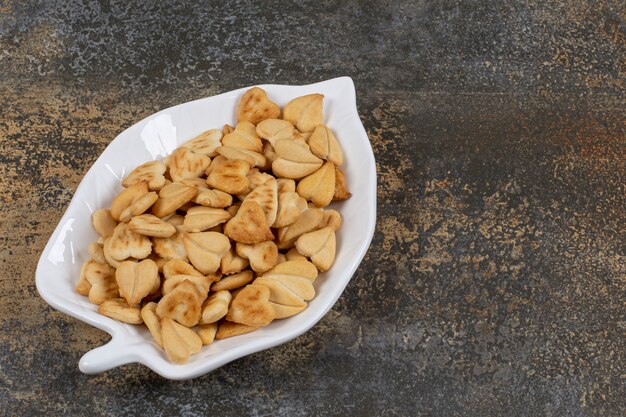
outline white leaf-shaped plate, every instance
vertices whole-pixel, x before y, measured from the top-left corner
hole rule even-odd
[[[324,316],[340,296],[365,254],[374,234],[376,213],[376,171],[373,153],[366,133],[357,112],[354,84],[349,77],[343,77],[305,86],[262,85],[271,99],[282,107],[292,98],[311,93],[324,93],[324,121],[335,133],[345,153],[343,168],[352,197],[345,202],[333,203],[333,207],[341,212],[344,222],[337,234],[337,255],[333,267],[314,282],[317,294],[302,313],[287,319],[277,320],[267,326],[251,333],[215,342],[205,347],[184,365],[170,363],[144,326],[125,324],[98,314],[97,307],[74,290],[83,263],[88,259],[87,246],[99,237],[91,226],[91,213],[96,209],[109,206],[114,196],[121,191],[120,180],[136,166],[147,161],[162,158],[184,142],[211,128],[220,128],[226,123],[234,125],[236,104],[248,87],[172,107],[150,116],[127,129],[114,139],[85,175],[67,209],[51,237],[39,261],[36,274],[36,285],[41,296],[54,308],[111,334],[112,340],[107,344],[90,351],[81,358],[79,366],[84,373],[97,373],[131,362],[142,363],[164,377],[171,379],[188,379],[202,375],[238,358],[284,343],[304,333]]]

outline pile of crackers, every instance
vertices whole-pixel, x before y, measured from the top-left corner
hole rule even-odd
[[[101,314],[126,323],[146,325],[156,342],[173,363],[184,363],[204,345],[220,339],[251,332],[276,320],[293,316],[304,310],[315,295],[314,282],[318,275],[331,267],[335,259],[336,243],[335,233],[343,221],[338,211],[326,208],[331,202],[350,198],[342,170],[343,152],[333,132],[322,123],[324,95],[312,94],[295,98],[282,109],[269,99],[265,91],[255,86],[244,94],[237,107],[237,125],[207,131],[185,143],[162,161],[151,161],[137,167],[122,182],[124,189],[114,198],[109,209],[99,209],[93,213],[92,223],[101,238],[88,246],[90,257],[82,268],[76,291],[98,306]]]

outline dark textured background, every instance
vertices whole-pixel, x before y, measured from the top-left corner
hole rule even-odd
[[[206,3],[115,1],[1,1],[0,9],[0,415],[135,415],[540,416],[622,416],[626,414],[626,214],[626,10],[623,1],[381,1],[363,2],[299,1]],[[237,361],[194,381],[168,382],[140,365],[128,365],[94,377],[81,374],[76,365],[82,353],[107,341],[108,335],[51,309],[37,294],[34,282],[35,262],[85,171],[117,133],[158,109],[256,83],[309,83],[349,74],[356,83],[359,110],[379,164],[378,228],[368,255],[334,309],[308,333],[285,345]]]

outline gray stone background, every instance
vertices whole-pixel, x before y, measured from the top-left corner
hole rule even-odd
[[[623,1],[328,1],[206,2],[78,1],[25,1],[0,0],[0,415],[38,415],[423,416],[617,416],[626,415],[626,245],[624,232],[626,193],[626,8]],[[199,379],[182,382],[166,381],[140,365],[128,365],[97,376],[82,375],[76,364],[83,353],[106,342],[109,335],[51,309],[35,292],[35,263],[85,171],[120,131],[161,108],[256,83],[309,83],[343,75],[351,75],[356,85],[359,110],[378,161],[378,229],[364,262],[331,312],[308,333],[285,345],[241,359]]]

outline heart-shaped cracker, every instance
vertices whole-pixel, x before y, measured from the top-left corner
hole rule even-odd
[[[263,276],[256,279],[254,283],[265,285],[270,289],[270,304],[274,310],[276,318],[284,318],[292,316],[304,310],[308,304],[300,294],[308,295],[310,291],[314,291],[312,284],[313,280],[281,276],[280,280],[275,273],[270,273],[267,277]],[[304,289],[300,289],[299,294],[293,291],[290,286],[304,287]],[[279,263],[279,265],[290,261],[285,260]],[[289,281],[287,285],[280,281]],[[317,274],[317,271],[311,263],[311,265]],[[301,258],[305,261],[310,264],[305,258]]]
[[[307,149],[301,145],[289,139],[277,141],[274,146],[277,157],[272,164],[272,170],[277,175],[285,178],[298,179],[306,176],[314,172],[322,166],[323,161],[314,155]]]
[[[290,121],[278,119],[266,119],[258,124],[256,127],[256,132],[261,138],[265,139],[273,146],[275,142],[279,140],[292,138],[294,131],[294,125]]]
[[[298,97],[290,101],[284,108],[283,119],[292,122],[300,132],[309,132],[314,130],[316,126],[322,122],[323,104],[323,100],[324,96],[321,94],[311,94],[299,97]]]
[[[103,254],[107,264],[114,268],[116,268],[119,266],[120,262],[112,258],[110,254],[111,241],[111,237],[104,239],[103,246]]]
[[[279,282],[283,285],[303,301],[308,301],[315,297],[315,290],[313,286],[313,281],[317,278],[318,272],[314,264],[308,261],[298,259],[285,262],[277,265],[273,268],[262,275],[259,279],[263,278],[263,283],[266,280],[273,280]],[[272,298],[272,301],[283,304],[298,305],[293,299],[286,303],[287,299],[277,298]],[[288,294],[280,294],[281,298],[287,296],[292,297]]]
[[[244,202],[255,202],[261,207],[266,216],[267,224],[271,227],[276,220],[278,204],[277,181],[271,177],[270,179],[253,189],[245,198]]]
[[[196,325],[200,317],[201,309],[201,302],[195,286],[190,281],[183,281],[165,295],[158,303],[156,311],[157,315],[162,318],[167,317],[172,319],[185,326],[190,327]]]
[[[207,230],[229,220],[231,216],[228,212],[222,209],[199,206],[194,206],[187,211],[183,225],[183,230],[189,232],[199,232]]]
[[[335,168],[332,162],[327,162],[322,165],[322,167],[312,174],[304,178],[298,183],[297,192],[304,198],[312,202],[318,207],[326,207],[332,201],[335,190]]]
[[[254,278],[253,272],[249,270],[243,271],[223,278],[211,286],[212,291],[219,291],[228,290],[226,291],[234,290],[243,286],[251,282]]]
[[[307,142],[313,154],[323,159],[331,162],[338,166],[343,163],[343,153],[339,144],[333,132],[326,125],[319,124],[309,138]]]
[[[212,129],[202,133],[196,137],[184,143],[182,146],[191,150],[197,154],[204,155],[212,158],[217,155],[216,151],[221,145],[222,131],[218,129]]]
[[[160,319],[156,313],[157,304],[154,302],[149,302],[143,306],[140,312],[143,321],[154,338],[156,343],[161,347],[163,347],[161,329]]]
[[[161,319],[161,330],[163,345],[164,349],[169,360],[175,363],[180,364],[187,362],[191,355],[199,352],[202,347],[202,339],[194,331],[180,324],[169,318],[165,317]]]
[[[100,304],[105,301],[114,298],[119,297],[119,292],[117,283],[115,279],[115,270],[111,266],[95,262],[91,262],[85,266],[84,279],[89,283],[90,287],[88,295],[90,301],[94,304]]]
[[[126,261],[122,262],[116,271],[115,275],[119,290],[120,296],[125,299],[128,304],[132,306],[140,303],[143,298],[153,291],[159,289],[160,283],[158,268],[155,262],[149,259],[140,262]]]
[[[309,258],[321,272],[328,270],[334,261],[336,250],[336,243],[335,232],[329,227],[324,227],[324,228],[304,234],[298,238],[295,244],[298,251]]]
[[[192,201],[197,204],[208,207],[217,208],[225,208],[231,205],[233,200],[231,195],[221,190],[213,189],[201,188],[199,192]]]
[[[123,210],[118,219],[123,222],[127,222],[135,216],[139,216],[148,210],[158,199],[158,195],[155,191],[151,191],[138,198],[131,203],[128,207]]]
[[[274,319],[275,315],[273,308],[269,303],[270,291],[265,285],[250,284],[245,287],[233,298],[226,317],[228,321],[244,324],[250,326],[264,326],[269,324]]]
[[[119,223],[116,227],[112,236],[108,240],[108,255],[116,261],[122,261],[128,258],[144,259],[152,252],[152,244],[149,238],[131,231],[127,223]]]
[[[238,104],[237,109],[237,120],[239,123],[245,121],[256,124],[266,119],[273,118],[278,118],[280,115],[280,107],[269,99],[266,92],[262,89],[258,87],[253,87],[245,92]]]
[[[228,160],[213,169],[208,176],[207,181],[208,185],[230,194],[237,194],[248,189],[249,183],[247,176],[246,176],[250,168],[250,164],[241,160]]]
[[[238,242],[251,244],[275,239],[268,224],[266,216],[260,205],[252,201],[244,201],[234,217],[225,224],[224,233],[232,239]]]
[[[115,280],[115,269],[105,261],[104,263],[89,259],[83,265],[80,272],[79,280],[76,285],[76,291],[81,295],[89,297],[90,302],[96,304],[100,304],[108,299],[120,297],[117,284]]]
[[[246,161],[252,168],[253,166],[260,167],[264,167],[267,165],[267,161],[264,155],[258,152],[253,151],[248,149],[238,148],[230,146],[223,146],[218,148],[217,152],[222,156],[229,160],[239,160]]]
[[[112,201],[110,212],[112,218],[119,221],[122,213],[136,201],[140,199],[149,193],[147,182],[143,181],[142,182],[138,182],[131,185],[118,194]]]
[[[223,290],[211,294],[203,304],[201,316],[199,324],[209,324],[217,322],[227,314],[232,297],[229,291]]]
[[[201,232],[199,233],[185,233],[183,236],[184,245],[192,265],[204,274],[213,274],[219,269],[221,260],[226,254],[230,248],[230,241],[226,236],[220,233],[212,232]]]
[[[93,242],[88,245],[88,253],[91,258],[97,262],[104,264],[108,263],[107,262],[105,257],[104,256],[103,249],[101,245],[95,242]]]
[[[278,258],[278,250],[275,243],[272,240],[251,245],[240,243],[236,243],[236,248],[237,254],[249,260],[251,268],[256,272],[263,272],[268,270],[277,264]]]
[[[323,218],[317,226],[317,230],[325,227],[330,227],[333,231],[337,231],[342,223],[342,219],[340,213],[335,210],[329,209],[323,211]]]
[[[218,325],[218,329],[216,334],[215,339],[220,340],[235,336],[244,334],[249,333],[259,328],[258,327],[252,326],[248,326],[243,324],[230,322],[231,321],[222,320]]]
[[[143,319],[142,319],[139,306],[135,305],[128,305],[126,301],[122,298],[113,298],[101,303],[98,309],[98,312],[103,315],[125,323],[134,324],[139,324],[143,323]]]
[[[131,187],[131,186],[141,182],[146,182],[151,191],[159,191],[165,184],[165,178],[164,174],[167,167],[162,161],[150,161],[137,167],[123,180],[122,185],[125,187]]]
[[[166,280],[176,275],[188,275],[203,276],[203,274],[197,270],[190,264],[184,261],[176,259],[172,259],[167,261],[163,267],[163,274]]]
[[[280,279],[288,277],[297,277],[313,283],[320,273],[311,262],[305,259],[294,259],[280,265],[278,265],[263,274],[264,277],[267,277]],[[315,294],[309,294],[299,293],[299,291],[293,291],[300,295],[305,301],[307,301],[313,298]]]
[[[286,191],[288,192],[279,193],[278,200],[278,206],[276,220],[272,226],[276,228],[284,228],[294,223],[304,211],[308,209],[307,201],[296,192]]]
[[[185,147],[180,147],[173,152],[170,156],[169,163],[169,173],[173,181],[180,181],[191,178],[197,178],[203,175],[211,162],[211,160],[208,156],[201,154],[197,154],[190,149]]]
[[[242,149],[246,149],[257,152],[262,152],[263,146],[261,140],[257,134],[254,124],[245,121],[238,124],[233,132],[224,136],[222,140],[223,146],[228,146]]]
[[[297,238],[303,234],[307,233],[316,229],[318,225],[323,219],[323,210],[315,208],[308,208],[299,216],[295,222],[288,226],[278,230],[278,240],[277,245],[279,249],[287,249],[293,246]]]
[[[103,237],[108,237],[112,235],[115,227],[117,226],[117,222],[111,215],[110,210],[106,209],[98,209],[93,213],[92,218],[92,223],[95,230]]]
[[[166,238],[160,238],[154,237],[152,240],[154,247],[154,251],[158,256],[167,260],[176,259],[184,261],[188,260],[187,253],[184,244],[182,232],[177,231],[176,233]]]
[[[200,325],[196,327],[196,332],[201,339],[203,345],[207,345],[213,342],[217,333],[218,325],[217,323],[208,324]]]
[[[176,228],[172,225],[164,221],[153,215],[147,214],[143,214],[132,218],[128,224],[131,231],[142,235],[154,237],[169,237],[176,233]]]
[[[214,276],[194,275],[186,275],[183,274],[179,275],[175,275],[168,278],[163,282],[162,293],[166,295],[183,282],[190,282],[193,284],[197,291],[200,301],[204,301],[208,295],[209,289],[213,281]]]
[[[234,248],[232,246],[228,253],[221,259],[220,269],[223,275],[229,275],[235,273],[240,272],[246,268],[249,264],[248,260],[237,255]]]
[[[348,190],[344,172],[340,168],[336,166],[335,169],[335,189],[333,197],[333,200],[338,201],[345,200],[351,197],[351,193]]]
[[[153,206],[152,209],[152,214],[158,217],[163,217],[173,213],[196,196],[198,192],[198,188],[177,182],[165,185],[159,192],[159,198]]]

